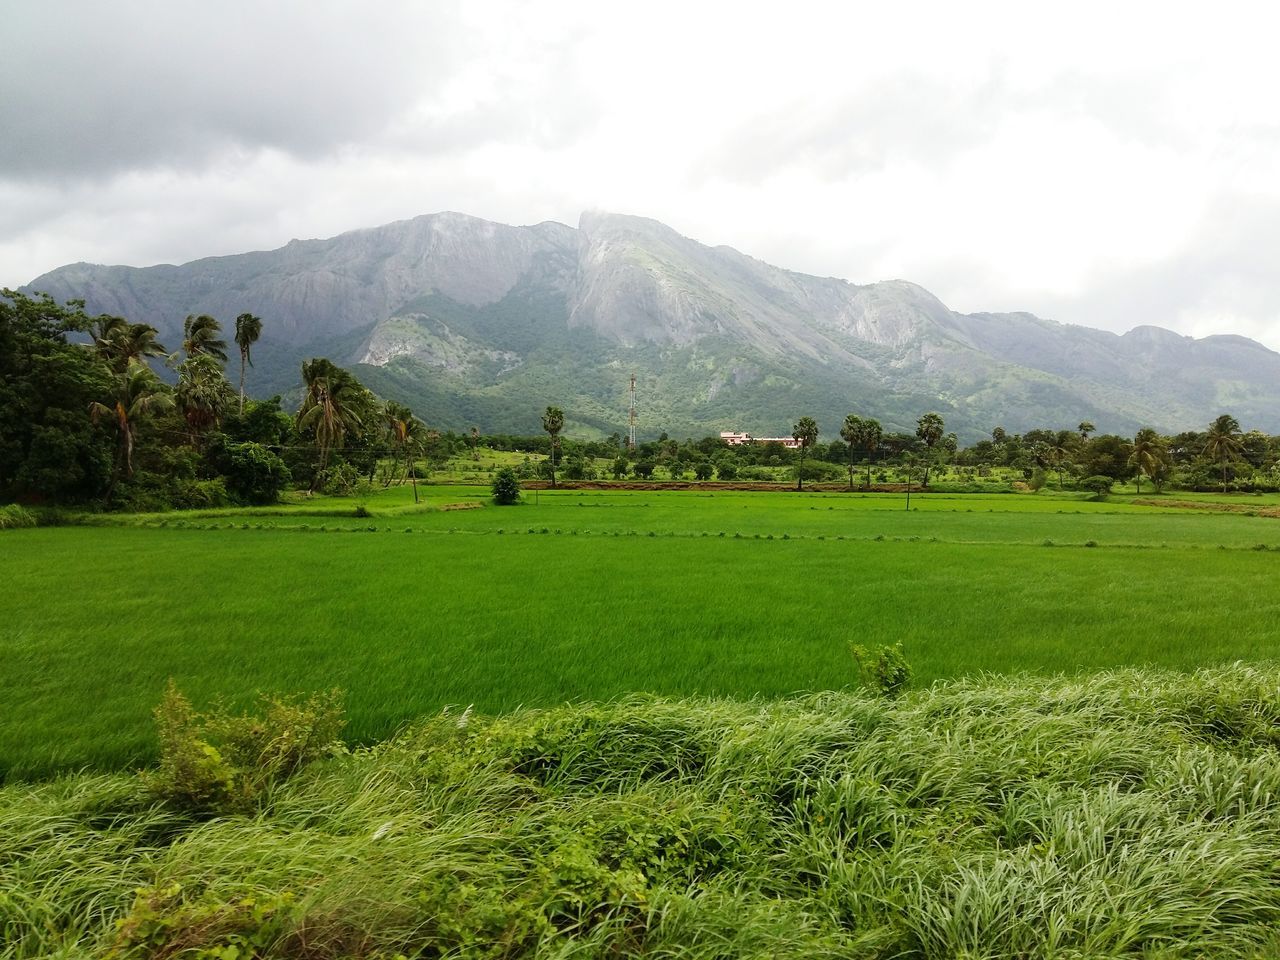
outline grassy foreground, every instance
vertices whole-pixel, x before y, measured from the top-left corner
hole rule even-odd
[[[420,724],[382,746],[317,763],[268,791],[249,814],[196,820],[151,798],[137,776],[84,775],[0,789],[0,955],[9,960],[42,956],[200,957],[441,957],[1108,958],[1263,958],[1280,952],[1280,668],[1237,666],[1187,675],[1130,671],[1088,678],[963,681],[887,702],[834,693],[781,701],[631,699],[613,704],[519,712],[492,720],[454,712]]]

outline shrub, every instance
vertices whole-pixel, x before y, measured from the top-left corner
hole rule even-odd
[[[713,466],[708,462],[700,462],[694,466],[694,474],[696,479],[700,481],[707,481],[711,479],[713,472]]]
[[[0,506],[0,530],[31,527],[37,526],[37,517],[33,512],[17,504]]]
[[[903,692],[910,681],[912,670],[905,657],[901,643],[883,646],[873,652],[860,645],[851,645],[851,653],[858,667],[862,684],[880,696],[894,699]]]
[[[354,466],[348,463],[342,463],[328,469],[322,490],[328,495],[349,495],[355,488],[361,477],[359,473]]]
[[[339,746],[338,737],[344,724],[341,694],[337,690],[304,698],[262,697],[260,716],[234,715],[220,707],[201,715],[171,679],[161,702],[154,711],[160,743],[159,769],[147,775],[148,785],[157,796],[183,811],[202,815],[248,811],[276,783],[282,781],[313,760],[330,753]]]
[[[738,475],[738,466],[732,462],[726,461],[718,464],[716,470],[719,479],[725,481],[732,481],[736,479]]]
[[[260,443],[227,443],[219,449],[211,446],[210,457],[218,470],[225,477],[227,492],[240,503],[252,505],[264,505],[276,503],[282,490],[292,481],[291,473],[282,459]]]
[[[640,479],[647,480],[652,477],[655,467],[654,463],[647,461],[641,461],[633,464],[632,469],[634,476]]]
[[[1095,475],[1082,480],[1079,485],[1081,489],[1091,492],[1099,499],[1107,497],[1111,492],[1114,481],[1112,477],[1100,475]]]
[[[509,467],[504,467],[497,472],[492,484],[492,498],[495,503],[501,505],[513,505],[520,501],[521,486],[515,471]]]

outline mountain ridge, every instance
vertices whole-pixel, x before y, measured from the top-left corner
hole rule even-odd
[[[537,411],[551,402],[564,407],[574,428],[607,435],[626,423],[625,382],[633,368],[646,387],[645,427],[679,433],[725,429],[777,432],[805,413],[816,416],[826,436],[833,436],[847,411],[876,416],[891,429],[910,429],[921,412],[937,408],[964,439],[973,439],[998,425],[1013,431],[1093,420],[1101,429],[1127,433],[1146,424],[1169,432],[1200,428],[1224,410],[1249,425],[1280,433],[1280,355],[1248,338],[1227,334],[1194,339],[1148,323],[1120,334],[1019,312],[958,314],[921,285],[901,279],[862,284],[780,268],[725,245],[707,246],[649,218],[587,210],[575,228],[554,220],[516,227],[448,210],[265,250],[145,267],[70,264],[40,276],[22,289],[85,300],[88,309],[152,324],[173,342],[187,313],[210,313],[224,322],[246,310],[264,317],[263,346],[292,362],[341,342],[336,362],[356,365],[366,382],[441,426],[464,428],[479,420],[486,431],[537,429]],[[255,390],[288,391],[297,381],[297,368],[268,362],[252,385]]]

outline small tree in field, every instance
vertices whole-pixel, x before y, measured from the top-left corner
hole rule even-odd
[[[555,471],[556,461],[556,455],[559,445],[559,436],[564,424],[564,414],[560,408],[553,406],[548,406],[542,417],[542,424],[544,431],[548,433],[550,438],[550,482],[553,489],[556,485]]]
[[[813,418],[807,416],[802,418],[794,425],[792,437],[799,443],[800,451],[800,459],[797,471],[797,490],[802,490],[804,468],[806,451],[816,442],[818,435],[818,427]]]
[[[501,505],[513,505],[520,501],[521,488],[518,477],[513,469],[509,467],[503,467],[496,473],[492,486],[492,495],[495,503]]]

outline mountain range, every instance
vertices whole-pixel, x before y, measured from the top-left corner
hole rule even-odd
[[[846,412],[877,417],[888,430],[911,430],[918,415],[936,409],[964,442],[1002,428],[1069,427],[1089,419],[1101,430],[1129,434],[1143,425],[1169,432],[1203,428],[1218,414],[1229,411],[1247,427],[1280,433],[1280,354],[1241,336],[1186,337],[1156,326],[1140,326],[1123,335],[1045,320],[1028,313],[957,313],[917,284],[901,280],[862,284],[787,271],[726,247],[702,245],[651,219],[598,212],[583,213],[577,228],[554,222],[513,227],[448,211],[263,251],[140,268],[73,263],[38,277],[23,289],[85,300],[88,310],[153,324],[172,349],[188,314],[211,313],[230,330],[235,316],[247,311],[263,317],[264,332],[248,382],[255,395],[297,392],[300,360],[321,354],[349,367],[378,394],[407,403],[434,427],[534,433],[542,409],[553,403],[565,409],[569,432],[584,436],[626,432],[629,377],[636,374],[640,436],[743,430],[759,435],[787,434],[799,416],[814,415],[827,439],[835,436]]]

